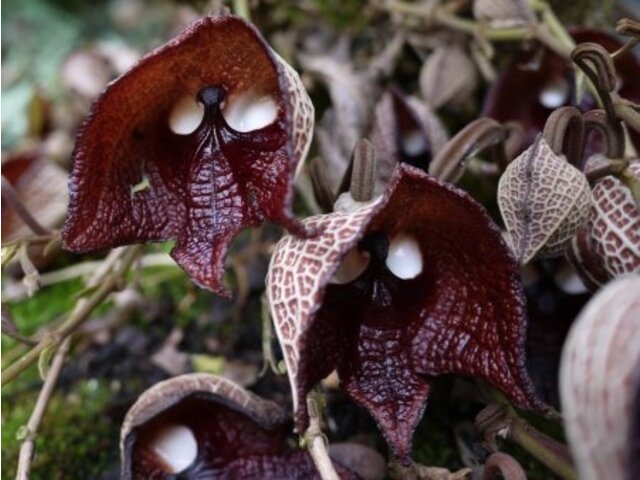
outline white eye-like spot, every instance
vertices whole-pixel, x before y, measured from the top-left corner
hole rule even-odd
[[[151,449],[171,471],[167,473],[178,473],[188,468],[196,459],[198,452],[197,442],[191,429],[183,425],[170,425],[159,430],[152,440]]]
[[[422,133],[418,130],[412,130],[403,134],[402,135],[401,140],[402,150],[408,155],[413,156],[417,156],[424,153],[427,149],[426,139]]]
[[[577,295],[587,293],[588,289],[584,284],[577,273],[575,271],[568,263],[564,263],[554,274],[554,282],[559,289],[568,294]]]
[[[251,95],[244,95],[242,96],[232,97],[227,101],[223,110],[223,115],[228,125],[235,130],[239,132],[246,132],[256,130],[264,127],[270,124],[276,119],[278,112],[278,106],[274,99],[268,96],[258,97]]]
[[[563,78],[559,77],[546,83],[539,94],[539,102],[545,107],[551,109],[557,108],[563,105],[567,102],[570,92],[570,86],[568,81]]]
[[[370,262],[370,254],[367,252],[358,250],[358,248],[354,248],[349,251],[342,261],[336,272],[330,281],[330,283],[339,284],[344,284],[353,281],[365,271]]]
[[[200,124],[204,115],[204,107],[196,101],[196,99],[190,96],[184,96],[179,101],[174,104],[169,116],[169,126],[172,132],[181,135],[187,135],[193,132]]]
[[[387,268],[397,277],[403,279],[412,279],[419,275],[423,269],[423,260],[421,251],[418,243],[414,237],[406,234],[400,234],[393,238],[390,243],[386,260],[385,260]]]

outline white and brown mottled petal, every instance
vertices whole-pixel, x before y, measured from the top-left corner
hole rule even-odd
[[[304,379],[299,378],[299,343],[303,341],[314,318],[314,314],[322,305],[325,286],[336,273],[340,266],[340,261],[362,238],[370,220],[384,203],[382,198],[368,205],[350,212],[338,212],[310,217],[303,222],[306,228],[319,229],[322,233],[313,239],[304,239],[292,236],[285,236],[277,245],[271,261],[267,281],[267,294],[276,330],[283,352],[292,389],[294,412],[300,407],[304,408],[305,399],[300,397],[303,387]]]
[[[563,350],[560,373],[560,389],[562,405],[569,443],[573,452],[581,479],[590,480],[604,479],[617,480],[636,478],[629,473],[630,455],[630,430],[636,428],[633,424],[636,414],[637,383],[640,373],[640,281],[639,276],[630,276],[615,280],[600,291],[585,307],[572,327]]]
[[[562,255],[566,249],[573,236],[586,220],[591,202],[591,192],[585,175],[553,152],[543,137],[539,137],[535,142],[509,165],[501,177],[498,188],[498,204],[509,235],[510,242],[514,252],[520,263],[524,264],[535,258],[550,258]]]
[[[607,176],[596,183],[592,191],[593,201],[589,210],[588,219],[572,239],[568,257],[585,283],[593,289],[619,276],[631,273],[640,274],[640,209],[636,203],[630,190],[618,179],[612,176]],[[629,170],[640,179],[640,160],[630,163]]]

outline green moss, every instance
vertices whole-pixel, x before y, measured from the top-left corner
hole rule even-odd
[[[31,479],[94,478],[117,463],[118,449],[118,432],[104,414],[111,392],[108,386],[95,380],[88,380],[78,384],[68,393],[56,392],[52,398],[37,436]],[[17,437],[30,417],[39,390],[30,387],[27,391],[21,391],[25,386],[33,385],[33,379],[24,377],[12,384],[9,393],[3,389],[3,402],[11,407],[2,410],[2,479],[13,479],[17,466],[17,460],[20,443]]]
[[[31,298],[23,300],[17,303],[8,305],[17,327],[20,332],[25,335],[32,335],[42,326],[50,324],[56,319],[72,308],[77,298],[76,296],[81,289],[81,284],[80,279],[56,284],[42,289]],[[3,335],[2,340],[2,347],[3,351],[14,346],[16,342]]]

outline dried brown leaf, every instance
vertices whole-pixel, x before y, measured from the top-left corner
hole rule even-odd
[[[462,46],[454,43],[440,46],[427,58],[422,67],[419,80],[421,93],[434,110],[446,105],[456,108],[469,99],[476,87],[479,79],[477,70],[474,63]]]
[[[473,14],[476,19],[482,21],[487,21],[493,28],[507,28],[530,23],[535,21],[535,16],[528,1],[526,0],[475,0],[473,3]]]

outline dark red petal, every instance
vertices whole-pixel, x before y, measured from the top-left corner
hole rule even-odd
[[[411,351],[406,346],[411,343],[404,329],[378,329],[362,325],[354,341],[350,354],[340,360],[338,371],[343,387],[350,396],[369,411],[376,421],[388,442],[393,448],[395,455],[402,459],[408,459],[410,455],[413,433],[422,416],[430,390],[430,386],[426,378],[416,373]]]
[[[73,168],[70,186],[71,203],[63,237],[66,248],[80,252],[131,243],[177,239],[174,257],[199,285],[221,293],[226,293],[221,281],[225,251],[231,239],[244,227],[254,225],[266,218],[300,229],[291,212],[291,184],[295,169],[308,148],[313,109],[295,74],[271,50],[256,30],[242,19],[230,16],[206,17],[193,24],[180,36],[146,56],[130,71],[112,84],[96,102],[78,137],[73,156]],[[277,104],[277,118],[265,127],[245,133],[236,131],[227,124],[221,112],[224,103],[249,93],[253,95],[271,97]],[[199,100],[205,107],[205,116],[193,133],[181,135],[170,130],[168,118],[172,107],[185,96]]]
[[[403,231],[414,233],[419,242],[424,260],[424,271],[415,281],[422,292],[418,321],[411,321],[412,354],[417,371],[430,376],[446,373],[456,373],[484,379],[507,393],[515,403],[524,408],[543,407],[535,396],[524,367],[524,347],[526,323],[525,302],[516,264],[497,227],[482,207],[464,192],[415,170],[406,168],[384,211],[369,226],[370,230],[384,230],[389,237]]]
[[[524,346],[526,323],[525,303],[516,263],[496,226],[482,207],[462,191],[438,180],[413,167],[401,165],[392,179],[387,193],[379,200],[353,214],[337,213],[312,218],[309,223],[325,227],[324,233],[317,238],[304,240],[287,237],[277,246],[268,275],[268,292],[276,325],[295,392],[297,425],[300,430],[306,426],[307,415],[303,400],[309,388],[336,367],[345,389],[355,400],[367,407],[378,422],[396,455],[407,461],[413,431],[422,414],[429,389],[429,377],[446,373],[456,373],[480,378],[504,391],[517,406],[530,409],[543,409],[543,405],[536,397],[524,366]],[[385,266],[385,242],[400,234],[409,234],[417,240],[423,260],[423,270],[413,279],[400,279]],[[356,246],[370,252],[371,260],[367,269],[351,282],[342,285],[328,282],[349,250]]]
[[[538,68],[524,67],[531,59],[531,55],[524,53],[518,56],[493,85],[486,96],[482,114],[503,122],[513,120],[518,121],[524,128],[523,149],[530,145],[543,128],[547,118],[554,109],[546,107],[540,103],[539,97],[544,87],[555,80],[566,81],[571,87],[564,105],[573,104],[573,93],[574,71],[569,61],[545,49]],[[621,81],[619,93],[622,97],[635,102],[640,102],[640,84],[637,80],[640,76],[640,59],[631,52],[615,59],[614,64]],[[623,46],[621,42],[604,31],[587,28],[574,28],[570,32],[576,43],[594,42],[604,46],[610,53]],[[597,107],[588,92],[583,106],[586,110]],[[630,133],[636,147],[640,149],[640,135],[632,131]],[[591,153],[598,150],[594,147],[590,149]]]

